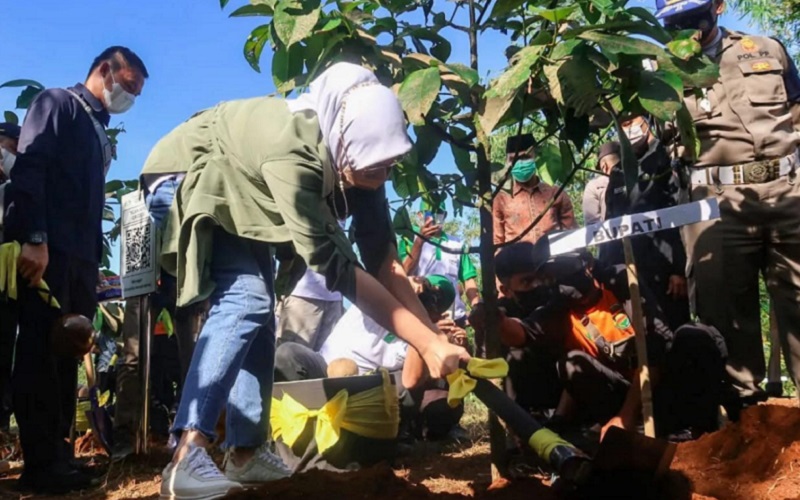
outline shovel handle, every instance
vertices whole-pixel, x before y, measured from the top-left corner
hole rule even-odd
[[[87,384],[90,388],[96,386],[96,376],[92,357],[91,352],[84,354],[84,366],[86,374],[87,380]]]
[[[499,388],[488,380],[482,379],[476,379],[476,386],[473,392],[477,398],[481,400],[487,407],[497,414],[499,418],[521,438],[527,442],[534,433],[542,428],[541,424],[523,409],[504,392]]]

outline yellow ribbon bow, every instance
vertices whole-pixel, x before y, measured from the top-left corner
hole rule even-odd
[[[21,251],[21,245],[17,242],[11,242],[0,245],[0,293],[5,293],[8,298],[15,300],[18,298],[17,270],[17,264]],[[37,290],[41,298],[52,307],[60,310],[60,305],[55,297],[51,295],[49,287],[43,279],[39,284]]]
[[[300,437],[310,419],[316,419],[314,435],[319,453],[323,453],[338,442],[342,429],[364,437],[376,439],[393,439],[397,436],[399,424],[399,407],[396,388],[392,384],[387,371],[381,368],[382,385],[350,395],[344,388],[317,410],[308,409],[285,392],[281,400],[273,398],[270,421],[274,440],[281,438],[286,445],[293,447]]]
[[[340,435],[342,420],[347,409],[348,394],[346,390],[342,390],[318,410],[310,410],[297,401],[288,394],[284,394],[282,400],[272,399],[272,407],[270,419],[274,438],[282,437],[284,442],[291,448],[302,433],[309,419],[316,418],[317,420],[314,434],[319,452],[323,453],[337,443]]]
[[[468,363],[466,370],[460,369],[446,377],[449,384],[448,403],[453,408],[457,407],[464,398],[473,391],[476,385],[476,378],[484,379],[499,378],[505,377],[508,372],[508,365],[506,361],[500,358],[489,360],[477,358],[472,358]]]

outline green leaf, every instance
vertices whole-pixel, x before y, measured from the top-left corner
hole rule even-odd
[[[531,14],[539,16],[551,22],[558,24],[569,19],[569,18],[576,8],[577,4],[571,5],[571,6],[553,9],[544,9],[536,7],[529,7],[528,10]]]
[[[223,9],[226,7],[229,2],[229,0],[220,0],[220,8]]]
[[[17,99],[16,104],[17,109],[27,109],[36,96],[44,89],[32,86],[28,86],[22,91]]]
[[[538,59],[545,48],[542,46],[528,46],[519,51],[512,59],[510,67],[494,82],[486,93],[486,97],[490,98],[495,97],[503,97],[518,90],[522,86],[526,84],[531,75],[531,67]]]
[[[442,141],[441,136],[433,131],[431,126],[427,126],[421,127],[414,126],[414,136],[416,137],[415,146],[417,153],[418,163],[424,166],[429,164],[436,156]]]
[[[574,109],[568,108],[565,113],[563,119],[565,136],[580,150],[590,135],[590,120],[589,115],[575,116]]]
[[[573,109],[576,117],[587,114],[597,105],[598,93],[598,85],[595,66],[585,58],[574,57],[558,63],[545,66],[544,71],[550,86],[551,95],[558,103]]]
[[[646,110],[657,118],[663,121],[671,121],[677,112],[683,105],[682,92],[677,91],[674,87],[677,79],[677,85],[682,85],[679,78],[674,75],[665,75],[652,72],[642,72],[638,89],[639,101]],[[673,81],[669,82],[665,79],[668,78]]]
[[[639,39],[626,36],[614,35],[592,31],[580,33],[579,37],[583,39],[595,42],[605,52],[609,52],[615,54],[641,55],[656,56],[663,54],[663,50],[655,44]]]
[[[5,111],[4,114],[4,121],[8,123],[11,123],[16,125],[19,124],[19,119],[15,112],[9,111]]]
[[[460,147],[453,144],[450,144],[451,149],[456,165],[461,173],[466,176],[475,172],[476,168],[471,155],[470,152]],[[467,133],[462,129],[458,127],[449,127],[449,134],[459,141],[466,141]]]
[[[559,146],[551,142],[548,142],[539,146],[537,153],[537,174],[541,180],[548,184],[553,185],[557,184],[565,175],[562,156]]]
[[[300,75],[303,70],[303,48],[299,45],[294,45],[288,48],[281,46],[275,51],[272,61],[272,74],[274,83],[276,88],[280,87],[286,82]]]
[[[13,80],[0,84],[0,88],[15,87],[33,87],[40,90],[44,90],[45,86],[35,80],[25,79],[16,79],[18,80]]]
[[[492,18],[496,18],[508,15],[526,3],[526,0],[498,0],[495,4],[490,16]]]
[[[438,68],[427,68],[412,73],[403,81],[398,93],[398,97],[410,122],[415,125],[424,125],[425,121],[425,117],[436,99],[441,85],[441,77]]]
[[[264,47],[271,37],[270,25],[266,24],[255,28],[248,37],[244,45],[243,50],[244,56],[246,60],[255,71],[260,73],[260,60]]]
[[[396,234],[400,237],[413,241],[415,237],[412,227],[412,223],[408,211],[404,206],[396,211],[395,215],[393,218],[393,228]]]
[[[478,72],[467,66],[463,64],[457,63],[450,63],[443,66],[450,70],[454,73],[458,75],[469,87],[472,87],[479,83],[479,77]]]
[[[676,118],[681,142],[684,147],[689,153],[688,157],[692,160],[696,159],[700,152],[701,143],[696,130],[692,116],[685,103],[677,113]]]
[[[593,2],[584,2],[579,3],[584,16],[589,23],[594,24],[598,23],[598,22],[602,16],[602,12],[595,6]]]
[[[321,14],[320,4],[319,0],[280,0],[276,7],[273,22],[277,36],[288,48],[296,43],[303,40],[311,34]]]
[[[593,10],[597,11],[607,16],[611,16],[614,12],[614,0],[590,0],[590,4],[595,8]]]
[[[113,209],[107,206],[105,206],[103,212],[103,220],[111,222],[114,222],[116,219]]]
[[[422,28],[415,28],[406,33],[412,37],[412,42],[414,42],[416,46],[420,39],[432,43],[429,53],[441,61],[446,62],[450,55],[452,48],[450,42],[445,38],[432,29]],[[420,47],[424,50],[417,50],[420,52],[425,53],[429,52]]]
[[[419,168],[416,151],[412,149],[412,153],[405,158],[404,161],[397,165],[392,170],[392,180],[394,189],[398,196],[405,199],[416,196],[419,192],[418,172]]]
[[[120,189],[122,189],[124,185],[121,180],[113,180],[106,182],[104,190],[106,194],[114,193]]]
[[[484,97],[481,101],[476,119],[482,131],[487,135],[491,134],[503,118],[512,105],[518,92],[512,92],[502,96],[492,96]]]
[[[685,61],[696,55],[700,54],[702,50],[701,44],[693,38],[689,38],[687,39],[678,39],[667,43],[667,47],[670,53],[671,53],[680,59]]]
[[[233,12],[229,16],[230,18],[237,17],[271,16],[274,15],[274,11],[272,7],[266,4],[261,3],[259,4],[243,6]]]
[[[335,30],[337,28],[343,23],[343,19],[339,17],[329,19],[324,26],[317,31],[319,33]]]

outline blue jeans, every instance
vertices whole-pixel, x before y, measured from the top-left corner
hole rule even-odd
[[[181,181],[175,178],[163,181],[158,185],[153,193],[147,192],[145,198],[145,202],[152,218],[157,226],[161,228],[164,220],[168,214],[170,207],[179,188]]]
[[[215,428],[223,408],[227,409],[225,447],[258,447],[266,441],[272,390],[275,353],[274,268],[269,245],[233,236],[219,228],[215,233],[210,275],[216,286],[210,298],[209,316],[199,336],[185,383],[173,431],[179,433],[184,430],[197,430],[212,440],[216,438]]]

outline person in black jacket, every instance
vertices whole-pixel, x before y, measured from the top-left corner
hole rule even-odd
[[[84,488],[91,484],[90,477],[75,468],[68,436],[75,409],[77,360],[55,355],[49,336],[52,324],[63,312],[93,317],[96,306],[96,285],[102,249],[102,216],[105,199],[105,176],[111,161],[111,145],[105,133],[111,114],[128,111],[141,91],[148,73],[140,58],[126,47],[110,47],[93,60],[86,82],[66,89],[56,88],[43,91],[32,102],[22,127],[16,161],[11,176],[10,202],[5,219],[5,241],[17,240],[23,247],[17,265],[21,284],[18,297],[19,329],[12,380],[14,409],[19,427],[25,465],[20,481],[22,486],[43,493],[61,493]],[[60,312],[44,302],[35,289],[44,278],[61,307]]]
[[[528,392],[550,390],[542,384],[550,382],[530,375],[541,371],[541,366],[532,366],[532,359],[540,365],[548,363],[557,372],[561,394],[553,420],[561,423],[603,424],[601,437],[611,426],[634,429],[641,414],[641,398],[633,319],[633,308],[624,265],[605,267],[595,262],[587,252],[550,256],[548,242],[543,239],[535,245],[520,243],[505,248],[497,256],[497,272],[506,296],[514,303],[516,311],[501,315],[499,335],[505,345],[523,350],[526,355],[515,362],[515,369],[509,371],[514,386]],[[700,325],[687,324],[674,331],[667,325],[662,312],[646,285],[640,286],[651,377],[653,383],[657,430],[661,435],[685,438],[716,429],[716,412],[719,405],[724,369],[725,348],[719,331]]]
[[[626,192],[624,174],[620,164],[612,168],[606,193],[606,219],[671,207],[675,205],[678,186],[667,149],[653,132],[647,119],[641,115],[623,122],[623,129],[631,144],[639,165],[639,179],[630,197]],[[641,279],[646,282],[665,314],[665,319],[673,331],[690,320],[686,272],[686,254],[679,228],[675,228],[632,237],[633,252]],[[621,240],[600,246],[599,258],[606,266],[625,263]]]

